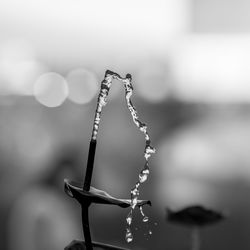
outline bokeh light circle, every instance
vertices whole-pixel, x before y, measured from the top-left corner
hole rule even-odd
[[[69,93],[68,97],[71,101],[76,103],[79,104],[85,104],[91,101],[95,96],[98,90],[98,81],[96,76],[93,72],[80,68],[73,70],[69,72],[66,78],[68,83]]]
[[[46,66],[41,62],[37,60],[35,51],[33,48],[32,43],[24,39],[15,38],[1,42],[0,43],[0,95],[33,95],[33,86],[36,79],[42,74],[48,71]]]
[[[48,107],[55,107],[59,106],[64,102],[68,95],[68,88],[66,80],[60,74],[53,72],[47,72],[49,73],[42,74],[37,80],[34,85],[34,95],[38,102]]]

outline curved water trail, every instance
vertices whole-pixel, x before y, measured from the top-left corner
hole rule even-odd
[[[125,78],[120,77],[117,73],[107,70],[104,79],[101,84],[101,89],[98,98],[97,106],[95,116],[92,134],[92,139],[96,141],[99,126],[102,108],[107,102],[107,98],[110,88],[112,84],[112,80],[115,79],[122,82],[125,88],[125,95],[127,106],[131,114],[133,121],[140,131],[144,134],[145,138],[145,146],[144,153],[145,163],[143,169],[139,172],[138,180],[135,185],[131,190],[131,207],[126,219],[127,225],[125,238],[128,243],[133,240],[133,235],[131,230],[131,226],[133,218],[133,211],[137,205],[139,194],[139,189],[140,185],[146,181],[150,172],[149,169],[149,159],[151,154],[155,153],[155,148],[151,146],[151,143],[146,124],[141,122],[139,119],[137,111],[131,100],[131,97],[133,93],[132,78],[130,74],[127,74]],[[141,205],[140,211],[143,218],[143,222],[146,222],[150,219],[145,215]]]

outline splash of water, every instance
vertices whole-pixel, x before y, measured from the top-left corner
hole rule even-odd
[[[107,104],[107,98],[112,82],[112,75],[106,73],[104,79],[101,84],[101,87],[100,92],[98,97],[97,106],[95,114],[94,123],[92,132],[92,136],[91,138],[92,140],[96,140],[100,122],[102,108]]]
[[[131,228],[127,228],[126,230],[126,234],[125,238],[128,243],[132,242],[133,240],[133,235],[131,231]]]
[[[148,216],[146,216],[143,210],[142,206],[140,206],[140,211],[143,218],[142,221],[144,222],[148,222],[149,219]]]
[[[135,208],[138,202],[139,193],[139,189],[140,185],[146,181],[150,172],[149,169],[149,162],[148,162],[151,155],[151,154],[155,153],[155,148],[152,147],[149,135],[147,131],[147,126],[139,120],[138,114],[131,100],[131,97],[133,93],[132,80],[131,74],[127,74],[125,79],[123,79],[123,81],[125,88],[125,97],[127,102],[127,106],[131,114],[132,118],[134,122],[141,132],[143,132],[145,137],[145,144],[144,154],[145,162],[144,167],[141,171],[139,175],[138,182],[137,181],[135,185],[131,190],[131,209],[127,217],[127,226],[127,230],[130,229],[133,216],[133,211]],[[140,211],[142,215],[143,219],[143,222],[147,222],[149,219],[144,213],[141,205],[140,207]],[[130,223],[128,223],[129,220]]]
[[[97,106],[95,116],[93,129],[92,134],[92,139],[96,140],[101,116],[102,107],[106,105],[107,101],[107,97],[112,83],[112,80],[115,79],[123,83],[125,88],[125,96],[128,109],[130,111],[133,121],[140,131],[144,134],[145,138],[145,146],[144,153],[145,163],[143,168],[139,174],[138,180],[135,185],[131,190],[131,208],[129,213],[126,218],[127,225],[125,238],[128,243],[132,241],[133,237],[131,229],[131,226],[133,218],[133,212],[138,203],[138,198],[140,193],[139,190],[140,185],[146,181],[150,172],[149,169],[149,159],[154,152],[155,154],[155,148],[152,147],[146,124],[142,123],[139,119],[137,111],[131,100],[131,97],[133,93],[132,78],[130,74],[127,74],[125,78],[120,77],[117,73],[112,72],[108,70],[106,71],[104,79],[101,84],[101,89],[98,98]],[[141,205],[140,210],[143,218],[143,222],[146,222],[150,219],[145,215]]]

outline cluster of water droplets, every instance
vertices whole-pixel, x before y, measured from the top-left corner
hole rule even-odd
[[[101,116],[102,107],[106,105],[107,101],[107,97],[112,83],[112,78],[120,81],[124,84],[125,90],[125,96],[128,108],[131,114],[132,118],[134,122],[141,132],[143,132],[145,137],[145,143],[146,143],[144,151],[144,155],[145,161],[144,167],[140,172],[138,180],[135,185],[131,190],[131,206],[130,204],[131,209],[126,218],[127,225],[125,238],[128,243],[133,240],[133,235],[131,230],[131,226],[133,218],[133,211],[138,204],[139,190],[140,185],[146,181],[150,172],[149,169],[149,159],[151,154],[155,153],[155,148],[152,148],[150,138],[147,132],[147,126],[139,120],[137,112],[131,100],[131,97],[133,93],[132,78],[130,74],[127,74],[125,78],[120,77],[118,74],[110,71],[106,71],[104,79],[101,85],[101,89],[98,97],[98,101],[95,116],[93,129],[92,134],[92,139],[96,140],[97,135]],[[142,206],[140,206],[140,211],[143,218],[142,221],[144,222],[148,222],[149,218],[144,214]],[[148,234],[153,234],[150,230]]]
[[[140,131],[144,133],[146,145],[145,144],[144,154],[145,162],[144,167],[140,172],[138,180],[135,185],[131,190],[131,208],[129,214],[128,214],[126,219],[127,223],[126,234],[125,238],[127,242],[131,242],[133,239],[133,235],[131,229],[131,225],[133,217],[133,211],[137,205],[138,203],[138,198],[140,193],[139,190],[140,185],[146,181],[150,172],[149,169],[149,159],[151,155],[151,154],[155,153],[155,148],[152,147],[151,144],[150,138],[147,132],[147,128],[146,124],[142,123],[139,119],[137,112],[133,104],[132,105],[131,97],[133,93],[133,89],[131,81],[132,79],[130,75],[127,75],[125,79],[123,80],[125,88],[126,93],[125,96],[127,102],[127,106],[130,112],[134,122],[139,129]],[[141,205],[140,207],[140,211],[143,218],[142,221],[144,222],[148,222],[149,218],[147,217],[143,211],[143,209]]]
[[[94,140],[96,140],[100,122],[102,108],[107,104],[107,98],[112,82],[112,75],[106,74],[105,75],[103,82],[102,80],[100,92],[98,97],[97,106],[95,114],[94,123],[92,133],[92,137],[90,137]]]

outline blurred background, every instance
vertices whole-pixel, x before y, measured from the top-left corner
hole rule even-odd
[[[145,208],[145,213],[151,218],[148,224],[142,223],[140,212],[136,213],[133,229],[134,241],[128,245],[125,241],[125,220],[128,210],[110,206],[92,206],[90,216],[93,239],[137,250],[149,249],[164,250],[189,249],[190,229],[170,224],[166,221],[166,208],[179,209],[189,205],[198,204],[225,212],[228,216],[227,220],[215,226],[202,229],[202,249],[246,250],[250,248],[250,202],[249,198],[250,180],[250,2],[246,0],[129,0],[125,1],[71,0],[0,0],[0,188],[1,192],[0,207],[0,250],[61,250],[74,239],[82,239],[80,209],[76,201],[65,195],[63,188],[64,177],[81,182],[84,176],[89,143],[100,84],[107,68],[124,76],[128,73],[132,74],[134,89],[133,101],[139,114],[140,119],[148,125],[148,130],[157,153],[150,158],[150,178],[141,189],[141,199],[151,199],[153,206]],[[107,105],[103,110],[99,134],[92,185],[120,198],[129,198],[131,188],[138,179],[138,174],[143,166],[144,137],[135,126],[126,107],[123,85],[115,81],[110,92]],[[147,234],[152,229],[152,235]]]

